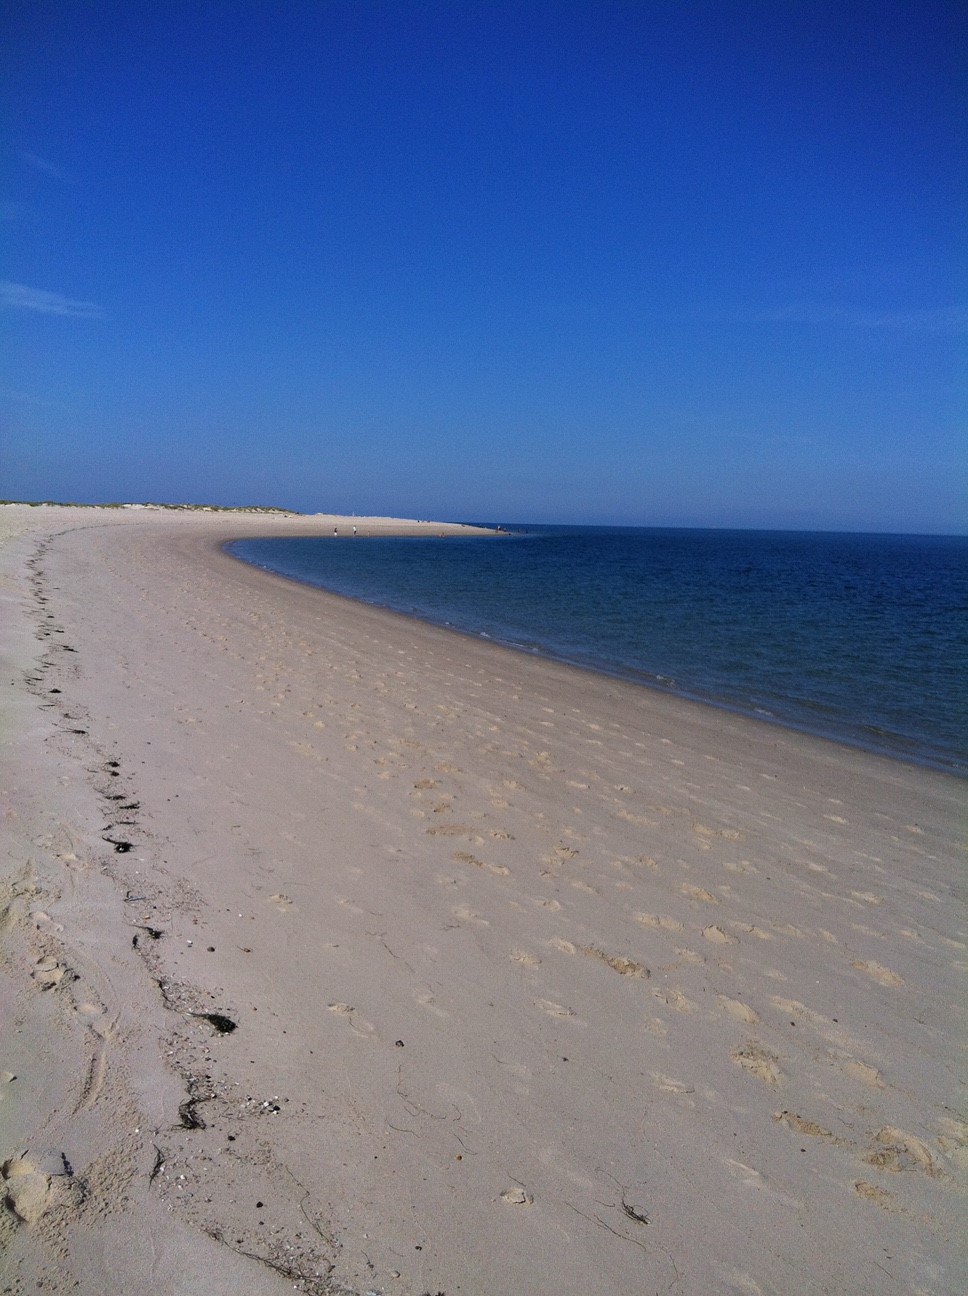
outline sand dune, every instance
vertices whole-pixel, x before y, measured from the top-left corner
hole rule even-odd
[[[3,1074],[4,1277],[11,1292],[358,1292],[471,1294],[961,1292],[967,1273],[958,1241],[965,1191],[963,850],[957,839],[964,785],[952,777],[876,758],[446,632],[286,582],[236,562],[218,549],[229,535],[340,525],[339,520],[0,509],[4,687]]]

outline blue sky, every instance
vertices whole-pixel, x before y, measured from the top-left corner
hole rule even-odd
[[[0,497],[262,503],[317,510],[475,519],[929,531],[964,531],[967,324],[965,25],[960,4],[852,0],[422,3],[418,0],[143,3],[11,1],[4,4],[0,419]]]

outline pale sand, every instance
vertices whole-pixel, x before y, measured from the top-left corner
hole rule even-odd
[[[0,1113],[7,1208],[3,1292],[272,1293],[299,1290],[495,1296],[572,1293],[954,1293],[965,1289],[965,1175],[963,851],[957,841],[964,783],[515,653],[278,580],[217,551],[226,536],[335,523],[2,508],[1,578],[5,917],[0,982],[4,1013]],[[204,1013],[228,1016],[239,1028],[218,1035]]]

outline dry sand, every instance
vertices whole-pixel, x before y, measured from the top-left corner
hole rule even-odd
[[[469,1295],[962,1292],[965,1194],[963,850],[957,842],[964,783],[482,643],[289,583],[238,563],[218,550],[227,536],[340,525],[337,521],[10,507],[0,509],[3,837],[2,1034],[3,1292],[200,1293],[362,1292]]]

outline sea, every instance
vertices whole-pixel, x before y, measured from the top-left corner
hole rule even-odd
[[[247,539],[230,543],[226,549],[244,561],[298,581],[504,645],[888,756],[968,777],[968,537],[703,529],[544,526],[502,523],[503,537]]]

